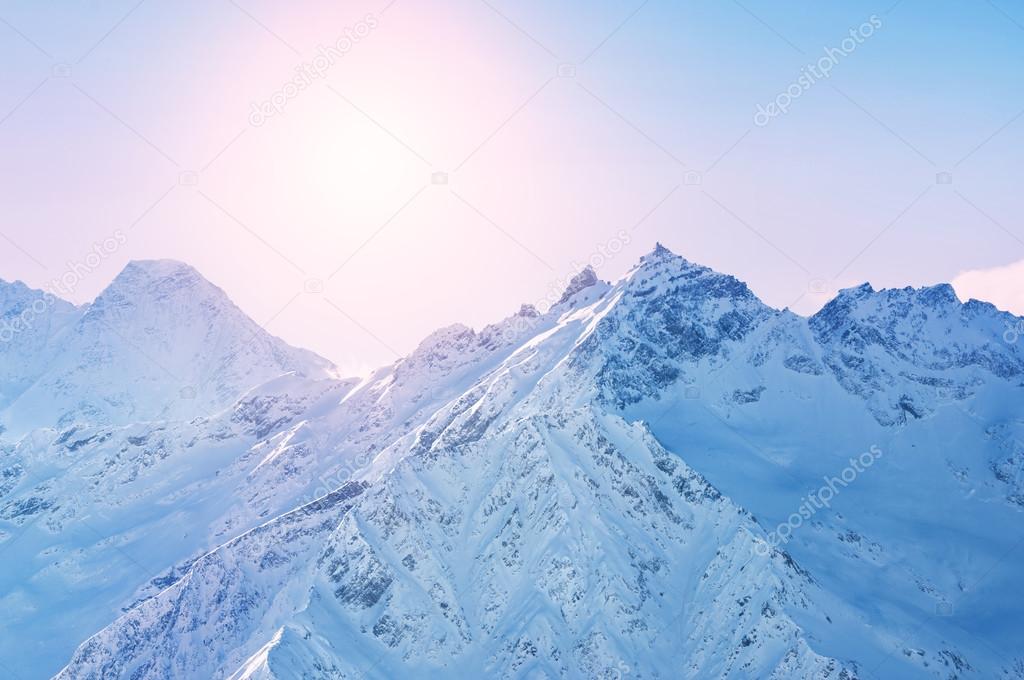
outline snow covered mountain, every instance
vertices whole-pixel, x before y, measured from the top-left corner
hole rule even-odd
[[[18,355],[47,354],[55,359],[2,363],[9,429],[0,439],[0,603],[0,667],[13,677],[118,678],[211,677],[241,679],[440,677],[567,678],[1024,678],[1024,594],[1019,587],[1019,547],[1024,546],[1024,351],[1002,335],[1017,319],[977,300],[961,304],[949,287],[878,291],[866,286],[845,291],[811,319],[765,306],[741,281],[689,262],[659,246],[619,281],[602,283],[590,269],[577,275],[557,304],[543,313],[529,306],[480,332],[458,325],[433,333],[408,357],[363,379],[337,380],[325,362],[269,338],[193,270],[174,263],[135,263],[88,309],[62,308],[36,342],[19,344]],[[197,386],[185,409],[172,398],[182,384]]]
[[[117,423],[121,424],[163,418],[187,418],[225,408],[250,387],[289,371],[316,378],[331,376],[331,364],[309,352],[293,348],[266,333],[234,305],[220,289],[212,285],[189,266],[173,261],[132,261],[93,303],[82,309],[69,328],[66,304],[58,300],[48,314],[66,321],[62,324],[50,324],[54,333],[47,334],[48,327],[35,323],[32,330],[44,341],[60,332],[58,351],[47,356],[42,374],[28,373],[23,382],[32,381],[5,410],[4,425],[12,431],[24,432],[36,427],[71,424],[77,421]],[[14,334],[22,344],[30,341]]]

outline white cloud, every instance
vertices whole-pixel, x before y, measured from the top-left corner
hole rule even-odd
[[[952,284],[961,300],[973,298],[990,302],[1000,309],[1024,316],[1024,260],[1007,265],[988,269],[965,271],[954,278]]]

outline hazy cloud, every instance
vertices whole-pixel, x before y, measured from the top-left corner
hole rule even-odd
[[[965,271],[958,275],[952,283],[959,297],[964,300],[975,298],[993,303],[1000,309],[1024,316],[1024,259],[1008,265],[986,269]]]

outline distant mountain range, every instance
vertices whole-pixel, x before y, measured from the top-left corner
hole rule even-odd
[[[78,307],[18,284],[0,283],[0,322],[16,320],[0,338],[0,672],[13,678],[223,678],[255,680],[315,678],[1024,678],[1024,349],[1003,334],[1022,320],[981,301],[960,302],[950,286],[874,291],[868,284],[844,291],[810,319],[764,305],[743,282],[681,258],[659,245],[617,282],[603,282],[589,269],[579,273],[556,305],[542,312],[530,306],[480,331],[456,325],[432,333],[408,356],[363,378],[341,378],[329,361],[270,336],[193,268],[173,261],[132,262],[92,304]]]

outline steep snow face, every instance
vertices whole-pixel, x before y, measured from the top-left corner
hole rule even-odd
[[[29,288],[20,282],[8,283],[0,280],[0,410],[10,404],[42,374],[59,350],[58,344],[62,333],[82,313],[75,306],[49,293]]]
[[[819,657],[801,645],[799,630],[783,611],[812,609],[806,594],[812,586],[778,554],[758,556],[751,548],[760,533],[754,523],[678,459],[668,454],[641,428],[589,409],[574,412],[517,419],[479,440],[471,428],[465,445],[424,450],[404,460],[346,516],[319,558],[309,606],[289,624],[313,634],[336,625],[375,640],[361,643],[358,661],[370,663],[381,677],[401,676],[415,668],[426,677],[441,677],[455,671],[475,677],[610,677],[617,673],[694,677],[715,667],[718,672],[769,675],[780,658],[793,653],[804,673],[828,668],[836,678],[843,665]],[[747,601],[725,586],[748,569],[758,576]],[[364,670],[339,649],[334,662],[348,672]],[[278,677],[294,677],[282,667]]]
[[[791,612],[824,626],[844,624],[843,611],[827,613],[814,582],[780,552],[753,550],[764,535],[754,521],[677,458],[661,448],[644,429],[588,408],[576,412],[517,420],[490,435],[458,447],[421,449],[352,501],[306,571],[289,568],[296,560],[263,542],[257,550],[228,545],[196,563],[185,580],[127,614],[80,649],[61,677],[100,678],[109,673],[139,678],[186,677],[287,678],[310,677],[510,677],[705,677],[709,676],[852,678],[847,665],[813,652]],[[260,530],[280,536],[291,521],[287,516]]]
[[[303,592],[282,590],[283,585],[309,571],[309,562],[326,534],[330,533],[365,487],[351,482],[339,490],[246,533],[194,561],[186,575],[153,598],[140,602],[110,627],[90,638],[76,653],[72,661],[57,678],[128,678],[227,677],[217,666],[233,666],[241,661],[237,648],[246,646],[250,638],[261,639],[273,632],[263,625],[263,619],[280,617],[280,610],[289,611],[301,604]]]
[[[296,349],[267,334],[190,266],[171,261],[133,261],[59,339],[58,351],[51,357],[46,372],[7,409],[2,419],[11,431],[24,432],[34,427],[57,425],[62,427],[77,421],[120,424],[165,418],[188,418],[225,408],[250,387],[289,371],[313,378],[331,376],[331,364],[308,351]]]
[[[70,650],[133,603],[154,594],[179,578],[195,558],[262,521],[258,514],[278,515],[296,506],[301,497],[292,487],[256,488],[249,478],[260,461],[246,455],[252,447],[258,447],[253,432],[273,425],[287,429],[290,409],[302,401],[295,396],[258,412],[241,409],[214,419],[196,419],[188,423],[168,421],[140,423],[124,426],[75,426],[63,431],[37,430],[13,445],[0,446],[0,525],[5,567],[0,574],[0,607],[4,612],[4,633],[0,638],[0,659],[26,677],[47,677],[61,665],[50,651],[62,647]],[[56,627],[53,617],[59,615],[64,622]]]

